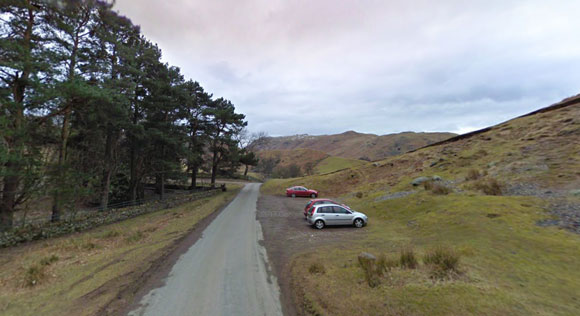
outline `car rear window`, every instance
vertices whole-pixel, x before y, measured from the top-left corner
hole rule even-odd
[[[331,207],[326,206],[324,207],[319,207],[318,211],[316,212],[319,213],[333,213],[333,208]]]

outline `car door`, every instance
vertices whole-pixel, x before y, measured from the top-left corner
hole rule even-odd
[[[342,225],[351,225],[354,217],[351,211],[347,210],[347,209],[340,206],[333,206],[333,210],[337,224]]]
[[[321,215],[324,218],[326,225],[337,225],[337,220],[334,213],[333,208],[332,206],[322,206],[318,208],[320,209],[317,213]]]

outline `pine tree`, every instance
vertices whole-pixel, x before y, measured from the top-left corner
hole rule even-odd
[[[209,147],[212,155],[211,168],[211,185],[215,187],[216,178],[219,165],[228,154],[229,149],[238,146],[235,136],[248,124],[244,121],[245,115],[236,113],[234,105],[229,101],[222,98],[217,98],[205,112],[209,118],[210,124],[208,128],[208,135],[210,140]]]
[[[31,135],[35,129],[36,122],[32,116],[39,111],[40,105],[45,100],[50,98],[50,83],[45,82],[50,78],[50,65],[47,65],[48,53],[43,45],[44,35],[41,22],[44,17],[46,4],[41,1],[14,0],[5,2],[0,9],[0,15],[3,21],[0,30],[0,158],[0,229],[10,228],[13,224],[13,215],[16,208],[28,198],[33,191],[33,185],[39,181],[39,176],[35,169],[41,158],[38,152],[38,148],[33,146],[34,140]]]

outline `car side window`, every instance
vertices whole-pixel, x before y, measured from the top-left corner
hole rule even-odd
[[[334,206],[333,209],[334,209],[334,213],[344,214],[348,214],[347,210],[343,208],[338,206]]]
[[[332,207],[320,207],[318,213],[323,213],[327,214],[329,213],[333,213]]]

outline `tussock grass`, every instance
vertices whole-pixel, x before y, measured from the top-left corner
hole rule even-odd
[[[481,174],[479,170],[475,169],[469,169],[467,173],[466,180],[470,181],[479,179],[481,176]]]
[[[430,266],[432,270],[432,277],[435,278],[442,279],[448,277],[452,273],[459,273],[459,264],[460,258],[459,254],[452,249],[448,247],[438,246],[434,248],[429,250],[424,254],[423,259],[423,263]]]
[[[36,265],[36,264],[27,268],[24,275],[24,285],[28,287],[32,287],[37,285],[43,281],[47,276],[45,272],[45,266],[41,265]]]
[[[482,179],[478,181],[473,184],[473,188],[482,192],[487,195],[493,195],[498,196],[503,194],[503,186],[500,182],[493,178],[485,178],[487,179]]]
[[[425,190],[430,191],[434,194],[439,195],[446,195],[452,192],[451,188],[448,187],[443,184],[430,180],[431,181],[425,181],[423,184]]]
[[[121,235],[121,234],[119,231],[115,230],[108,230],[100,235],[99,238],[106,239],[115,238]]]
[[[48,266],[52,264],[53,263],[57,262],[59,259],[59,257],[55,255],[50,255],[52,256],[44,257],[44,258],[40,260],[40,265],[43,266]]]
[[[310,274],[324,274],[326,271],[325,267],[321,263],[315,262],[317,263],[313,263],[309,266],[308,270]]]
[[[399,267],[400,263],[400,261],[396,259],[392,258],[388,258],[385,254],[383,254],[378,257],[377,264],[377,266],[380,270],[384,272],[388,272],[392,270],[394,268]]]
[[[401,250],[400,255],[400,267],[404,268],[413,269],[417,268],[418,265],[418,261],[415,255],[415,253],[412,247],[406,247]]]

